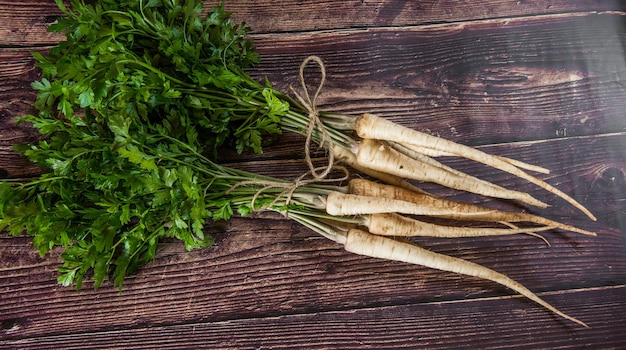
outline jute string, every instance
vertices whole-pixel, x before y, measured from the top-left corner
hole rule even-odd
[[[342,166],[334,166],[334,170],[343,172],[343,176],[334,178],[320,178],[316,176],[310,179],[306,179],[307,176],[312,175],[312,171],[308,171],[291,182],[287,182],[263,180],[256,180],[242,181],[232,186],[226,193],[227,194],[239,187],[250,185],[259,185],[264,186],[254,194],[251,200],[251,207],[253,211],[261,210],[275,205],[281,198],[285,197],[285,205],[289,204],[296,190],[300,187],[308,184],[338,182],[346,180],[349,178],[349,173],[348,169]],[[255,208],[255,203],[259,196],[263,194],[267,190],[274,188],[281,188],[284,190],[269,203],[259,208]],[[314,168],[315,171],[321,171],[323,167]]]
[[[289,89],[302,105],[304,106],[308,113],[309,122],[307,126],[307,131],[305,145],[305,159],[314,178],[324,179],[332,171],[335,160],[332,144],[332,140],[321,120],[319,114],[317,107],[317,99],[322,89],[326,79],[326,71],[323,61],[317,56],[309,56],[301,63],[299,71],[299,80],[302,90],[302,95],[297,92],[291,85]],[[320,148],[326,147],[328,154],[328,165],[319,169],[323,169],[322,173],[317,173],[317,168],[315,168],[312,162],[310,149],[313,135],[317,128],[321,134]],[[314,62],[320,67],[321,79],[312,99],[310,96],[304,76],[304,70],[309,62]]]
[[[297,92],[290,85],[289,89],[307,111],[309,120],[307,127],[305,146],[305,160],[310,170],[299,177],[292,182],[288,182],[257,180],[243,181],[236,184],[229,190],[225,193],[230,193],[237,187],[249,185],[259,185],[263,187],[256,192],[251,201],[253,210],[261,210],[272,206],[278,202],[282,197],[285,197],[285,205],[289,204],[296,190],[300,187],[309,184],[317,183],[338,182],[343,181],[349,178],[349,173],[346,167],[335,165],[335,156],[333,150],[333,145],[331,137],[321,121],[317,107],[317,99],[326,80],[326,73],[323,61],[318,56],[309,56],[301,63],[299,73],[299,80],[302,90],[302,95]],[[312,161],[310,148],[314,133],[316,129],[321,133],[320,148],[325,147],[328,153],[328,164],[321,167],[315,167]],[[308,88],[304,76],[304,70],[309,62],[314,62],[319,66],[321,74],[320,82],[312,98],[309,93]],[[266,191],[273,188],[282,188],[283,190],[273,201],[265,205],[261,208],[255,208],[254,204],[258,197]],[[343,172],[343,176],[335,178],[328,178],[328,175],[334,170]],[[308,179],[309,174],[312,178]]]

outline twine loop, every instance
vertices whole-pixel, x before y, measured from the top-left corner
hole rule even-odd
[[[312,175],[314,178],[323,179],[332,171],[335,160],[332,144],[332,139],[321,121],[317,107],[317,100],[319,95],[326,80],[326,71],[323,61],[317,56],[311,56],[307,57],[300,65],[299,74],[299,80],[302,90],[302,96],[290,86],[290,90],[301,104],[307,110],[309,121],[307,128],[305,147],[305,159]],[[316,168],[312,162],[310,151],[313,134],[317,128],[321,134],[320,148],[326,147],[328,154],[328,165],[324,167]],[[319,66],[321,74],[321,78],[312,99],[309,93],[308,88],[304,76],[304,69],[310,62],[314,62]],[[323,170],[319,174],[317,170]]]
[[[332,139],[321,121],[317,107],[317,99],[326,80],[326,73],[323,61],[317,56],[309,56],[301,63],[299,71],[299,80],[302,90],[302,94],[297,93],[290,85],[289,89],[308,113],[309,120],[306,131],[305,152],[305,159],[310,170],[291,182],[260,180],[252,180],[239,182],[229,189],[226,194],[230,193],[237,187],[249,185],[258,185],[263,186],[256,192],[251,200],[251,207],[253,211],[261,210],[271,207],[284,197],[285,199],[285,206],[289,204],[295,192],[299,187],[310,184],[317,183],[339,182],[349,179],[349,172],[347,168],[335,165],[335,158]],[[320,148],[326,148],[328,155],[328,161],[327,165],[319,167],[314,167],[311,157],[310,147],[316,129],[321,133]],[[314,62],[319,66],[321,73],[321,79],[312,98],[309,92],[304,76],[304,69],[310,62]],[[257,199],[261,195],[267,190],[281,188],[284,190],[279,194],[269,203],[258,209],[254,206]],[[343,177],[328,178],[328,176],[333,170],[343,172]],[[308,175],[312,177],[307,179]],[[282,214],[286,215],[286,211]]]

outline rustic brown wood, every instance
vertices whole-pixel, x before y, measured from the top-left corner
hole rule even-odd
[[[0,236],[0,349],[94,348],[474,348],[572,348],[623,348],[626,342],[621,326],[626,306],[626,116],[626,65],[624,60],[626,9],[619,1],[581,2],[470,1],[462,7],[447,1],[402,2],[398,1],[286,1],[228,2],[227,7],[254,28],[254,37],[264,61],[250,73],[259,78],[266,76],[281,90],[297,83],[297,70],[302,58],[313,53],[324,57],[329,75],[319,106],[348,113],[375,112],[404,125],[550,168],[553,174],[539,176],[576,197],[599,217],[597,222],[589,221],[565,203],[520,180],[467,161],[446,158],[445,162],[488,180],[526,191],[553,205],[540,213],[598,232],[598,238],[560,232],[549,233],[550,249],[532,237],[514,236],[499,238],[452,240],[415,239],[434,251],[469,259],[511,275],[568,313],[590,323],[591,329],[581,329],[492,283],[419,267],[358,257],[344,252],[341,247],[280,216],[268,213],[217,224],[208,229],[218,237],[218,246],[188,253],[178,241],[163,242],[155,260],[127,280],[121,295],[109,282],[94,292],[88,282],[80,292],[55,285],[59,250],[41,259],[27,237]],[[32,176],[40,171],[10,149],[14,143],[34,142],[36,135],[27,125],[16,125],[13,117],[31,113],[34,95],[28,84],[39,77],[29,51],[44,50],[62,37],[43,31],[60,13],[51,1],[0,2],[0,161],[0,179]],[[301,136],[285,135],[261,156],[224,154],[222,159],[242,168],[293,179],[305,169]],[[496,208],[521,209],[514,203],[490,200],[425,184],[424,188],[446,197],[476,202]]]
[[[520,348],[578,348],[590,344],[598,348],[619,348],[625,344],[623,337],[614,330],[614,323],[626,310],[622,301],[626,288],[622,286],[594,288],[557,293],[546,293],[541,296],[553,302],[567,302],[567,312],[586,311],[593,315],[592,330],[570,329],[565,335],[561,329],[567,326],[540,312],[526,310],[522,305],[511,306],[517,298],[489,298],[464,301],[447,301],[324,312],[315,312],[274,317],[249,318],[212,322],[200,322],[152,327],[140,326],[122,329],[113,329],[85,334],[59,335],[7,341],[6,346],[24,349],[56,349],[62,343],[66,349],[99,349],[106,343],[110,349],[178,349],[185,348],[254,349],[268,348],[347,349],[373,348],[392,349],[413,349],[418,348],[439,349],[462,348],[472,349],[479,345],[481,349]],[[536,322],[520,324],[518,320],[519,316],[533,318]],[[511,334],[520,334],[515,339],[505,336]],[[16,329],[21,328],[18,321],[12,325]]]
[[[36,94],[30,87],[31,82],[39,79],[39,72],[34,66],[34,60],[30,52],[35,49],[26,49],[4,48],[0,46],[0,78],[0,125],[0,179],[26,177],[38,174],[40,170],[35,167],[13,150],[13,145],[34,142],[37,138],[33,129],[23,124],[19,126],[16,118],[34,112],[33,103]]]
[[[227,1],[227,9],[233,12],[237,21],[244,21],[258,33],[339,29],[361,27],[398,26],[461,21],[489,18],[515,17],[529,15],[575,12],[624,10],[626,6],[618,0],[586,1],[567,0],[553,1],[528,1],[506,0],[488,1],[484,0],[468,2],[460,6],[457,2],[449,0],[445,1],[434,0],[414,2],[395,0],[374,1],[358,0],[341,1],[323,0],[308,1],[286,0],[279,3],[268,1],[257,1],[252,7],[249,1],[239,0]],[[46,32],[47,26],[63,14],[56,7],[53,1],[31,0],[0,1],[0,44],[18,46],[27,46],[54,43],[62,37],[58,34]],[[207,1],[205,6],[207,10],[220,1]]]
[[[414,128],[429,130],[449,139],[478,143],[538,139],[622,131],[625,89],[620,83],[623,76],[623,46],[626,40],[623,28],[624,14],[616,14],[552,16],[486,21],[456,25],[440,25],[400,28],[387,28],[334,32],[308,32],[300,35],[260,36],[257,41],[264,60],[259,67],[260,74],[266,74],[280,88],[296,84],[298,64],[306,55],[315,54],[324,57],[329,75],[324,90],[324,108],[350,113],[373,112]]]
[[[624,10],[626,6],[618,1],[526,1],[506,0],[466,2],[462,4],[451,0],[436,0],[413,2],[394,0],[373,1],[367,0],[334,1],[330,0],[304,1],[294,0],[282,1],[278,10],[272,2],[263,2],[251,7],[245,0],[228,1],[228,8],[236,14],[236,18],[244,21],[258,32],[272,32],[322,30],[361,27],[420,25],[431,23],[456,22],[488,18],[515,17],[531,15],[594,11]]]
[[[56,6],[55,1],[35,0],[4,1],[0,1],[0,35],[0,45],[4,46],[25,47],[30,47],[38,45],[54,43],[63,37],[57,33],[51,33],[47,32],[47,27],[63,14]]]

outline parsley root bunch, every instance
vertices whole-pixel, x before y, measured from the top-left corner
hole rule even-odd
[[[293,98],[272,88],[269,82],[258,83],[244,71],[259,60],[245,26],[232,23],[222,4],[202,18],[202,2],[171,0],[100,1],[93,6],[74,0],[70,10],[55,0],[66,16],[51,26],[51,30],[64,31],[67,38],[45,55],[34,53],[44,77],[32,86],[38,91],[35,106],[39,113],[22,119],[33,124],[45,138],[36,144],[20,147],[24,155],[49,171],[35,180],[0,182],[0,228],[15,236],[25,229],[42,255],[57,245],[63,247],[59,284],[81,286],[84,278],[91,275],[96,289],[111,274],[115,285],[121,288],[125,276],[153,258],[160,238],[173,237],[182,240],[188,249],[209,246],[213,240],[202,231],[208,221],[228,220],[235,212],[243,216],[262,209],[279,212],[358,254],[418,264],[486,279],[505,285],[561,316],[585,326],[582,322],[559,311],[517,282],[484,266],[438,254],[388,236],[472,237],[523,233],[543,238],[537,233],[556,228],[589,235],[596,234],[532,214],[510,213],[434,197],[421,191],[405,179],[434,182],[448,187],[494,197],[512,199],[540,207],[547,206],[526,193],[507,189],[453,169],[433,159],[440,156],[462,156],[519,176],[567,200],[593,219],[593,215],[572,198],[525,171],[548,172],[544,168],[489,154],[408,129],[369,114],[356,117],[317,110],[309,96]],[[239,153],[248,150],[260,153],[265,138],[285,131],[298,132],[325,147],[331,156],[388,185],[355,178],[346,187],[324,183],[350,178],[348,173],[338,180],[326,176],[338,167],[312,168],[309,172],[313,179],[303,177],[293,182],[234,169],[216,163],[213,157],[219,148],[231,143]],[[490,224],[483,227],[466,228],[433,224],[414,219],[410,215],[477,221]]]

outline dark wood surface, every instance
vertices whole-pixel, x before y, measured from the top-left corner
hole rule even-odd
[[[550,168],[552,173],[541,178],[573,195],[599,217],[593,223],[562,201],[520,180],[470,162],[451,159],[448,163],[488,180],[526,191],[552,206],[537,213],[598,232],[597,238],[554,231],[547,235],[551,248],[528,236],[452,240],[420,239],[415,241],[432,250],[481,263],[515,278],[560,309],[590,324],[589,330],[563,320],[509,290],[489,282],[409,265],[360,257],[344,252],[341,247],[280,216],[266,214],[237,219],[209,228],[220,240],[214,248],[187,252],[179,242],[164,241],[155,260],[127,280],[122,294],[108,282],[95,292],[87,282],[81,291],[56,285],[57,250],[41,259],[28,238],[0,236],[0,349],[153,349],[157,348],[294,349],[374,348],[389,349],[511,348],[626,349],[626,167],[626,5],[618,1],[469,1],[464,4],[454,1],[255,1],[226,2],[236,19],[251,25],[263,61],[251,73],[260,79],[267,76],[279,90],[297,84],[297,69],[303,58],[314,53],[325,60],[328,76],[319,107],[354,114],[370,111],[412,128]],[[37,136],[26,126],[16,126],[13,117],[31,112],[34,98],[29,84],[39,76],[29,52],[45,50],[63,38],[44,31],[59,14],[52,0],[0,0],[0,179],[31,176],[40,172],[12,150],[12,144],[30,142]],[[243,168],[292,179],[304,170],[302,136],[285,135],[262,156],[246,156],[235,161],[226,154],[223,160]],[[442,196],[520,211],[513,203],[484,199],[425,184],[425,188]]]

